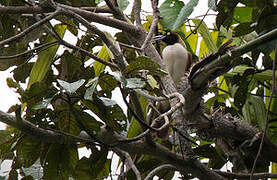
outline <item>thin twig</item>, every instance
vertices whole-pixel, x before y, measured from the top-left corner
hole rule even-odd
[[[119,41],[119,45],[120,45],[127,48],[134,49],[140,51],[142,51],[142,49],[138,47],[132,46],[134,45],[130,45],[120,42]]]
[[[141,139],[147,135],[148,135],[148,134],[150,131],[150,129],[147,129],[147,130],[137,136],[133,137],[134,138],[129,138],[117,141],[120,142],[129,142],[127,143],[131,142],[136,141]]]
[[[0,14],[23,14],[21,13],[30,14],[38,14],[47,13],[51,13],[53,12],[52,9],[46,9],[39,6],[5,6],[1,6],[0,9]],[[79,9],[89,11],[96,13],[112,13],[112,11],[110,9],[101,7],[78,7]],[[30,3],[29,5],[31,5]],[[26,4],[26,1],[25,2]]]
[[[17,58],[21,56],[23,56],[29,53],[31,53],[35,51],[39,50],[45,47],[52,46],[58,44],[58,41],[53,41],[55,42],[52,42],[40,45],[41,46],[37,46],[37,47],[26,51],[15,55],[9,56],[0,56],[0,59],[12,59]]]
[[[158,116],[154,121],[156,121],[163,118],[164,116],[168,116],[170,115],[185,104],[185,99],[180,93],[176,92],[174,93],[173,93],[167,96],[170,98],[175,97],[177,97],[179,100],[179,102],[172,107],[171,106],[170,110]]]
[[[194,33],[200,26],[204,20],[206,16],[207,16],[210,9],[210,7],[205,14],[204,16],[203,14],[203,17],[200,22],[195,29],[196,30],[191,31],[191,33],[187,36],[186,37],[187,40],[193,33],[194,35]]]
[[[115,69],[118,70],[119,70],[119,67],[115,64],[105,60],[98,57],[86,50],[82,48],[71,44],[63,40],[62,43],[65,46],[69,48],[74,49],[87,56],[90,57],[96,61],[97,61],[105,65]]]
[[[89,31],[98,35],[107,46],[112,52],[115,57],[116,61],[117,59],[117,63],[118,67],[122,70],[125,69],[126,65],[126,62],[124,61],[122,53],[116,48],[112,41],[107,38],[104,32],[103,32],[94,25],[88,22],[88,21],[78,14],[68,9],[64,8],[62,10],[62,13],[70,16],[74,18],[85,26]]]
[[[263,145],[269,124],[269,113],[273,96],[275,92],[275,85],[276,87],[275,76],[276,65],[277,57],[277,44],[275,48],[275,53],[273,61],[272,74],[272,85],[270,97],[268,103],[266,114],[266,118],[265,125],[262,137],[260,144],[259,149],[256,156],[252,167],[250,179],[251,180],[253,179],[253,176],[255,169],[256,164],[259,156],[260,156]]]
[[[135,174],[137,178],[137,180],[141,180],[141,178],[142,180],[141,175],[139,171],[135,165],[130,155],[128,155],[130,154],[118,148],[113,148],[113,150],[121,156],[124,156],[125,160],[127,160],[127,162],[128,166],[132,169]]]
[[[134,0],[132,9],[134,13],[135,23],[136,21],[136,26],[139,26],[137,27],[142,28],[141,19],[140,15],[141,13],[141,3],[140,5],[141,1],[139,0]]]
[[[61,14],[61,13],[60,9],[57,9],[54,13],[50,15],[38,22],[30,26],[21,32],[16,35],[4,40],[0,42],[0,46],[7,44],[11,43],[10,42],[18,40],[20,38],[21,38],[25,36],[33,30],[39,26],[47,22],[57,16]]]
[[[215,172],[225,177],[235,179],[246,179],[250,177],[250,174],[246,173],[237,173],[229,172],[225,172],[218,170],[212,170]],[[253,176],[254,179],[262,179],[273,178],[277,178],[277,173],[254,173]]]
[[[170,164],[163,164],[165,165],[160,165],[162,166],[157,167],[150,172],[146,177],[145,180],[152,180],[153,178],[158,172],[168,170],[176,170],[178,169],[174,166]]]
[[[159,11],[157,7],[157,1],[155,0],[151,0],[151,4],[152,6],[154,19],[153,20],[149,31],[142,46],[141,45],[141,49],[145,49],[147,46],[151,41],[153,35],[156,29],[159,19]]]
[[[160,97],[152,96],[143,92],[143,91],[139,89],[135,89],[134,91],[148,99],[150,99],[154,101],[161,101],[170,100],[166,97]]]

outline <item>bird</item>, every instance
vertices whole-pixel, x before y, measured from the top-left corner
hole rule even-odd
[[[189,71],[191,64],[191,55],[186,48],[186,46],[184,42],[181,38],[177,33],[168,31],[163,35],[159,35],[154,37],[155,40],[161,41],[165,43],[166,45],[162,52],[162,57],[165,62],[166,67],[169,74],[173,80],[176,86],[180,81],[181,79],[185,74],[185,73]]]

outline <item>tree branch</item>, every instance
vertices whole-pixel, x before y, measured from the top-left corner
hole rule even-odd
[[[35,48],[31,49],[21,53],[15,55],[9,56],[0,56],[0,62],[1,60],[2,59],[11,59],[18,58],[18,57],[26,55],[35,51],[40,50],[44,48],[47,48],[55,45],[58,44],[58,41],[53,41],[55,42],[52,42],[40,45]]]
[[[51,9],[43,8],[39,6],[1,6],[0,9],[0,14],[36,14],[49,13],[53,12]],[[83,10],[90,11],[96,13],[112,13],[112,11],[111,10],[107,8],[97,7],[75,7]]]
[[[238,63],[237,58],[248,52],[257,48],[262,45],[267,43],[273,40],[277,39],[277,29],[275,29],[251,41],[246,44],[236,48],[224,54],[224,55],[213,61],[208,64],[198,73],[194,75],[193,79],[191,81],[191,85],[194,89],[198,89],[205,86],[209,80],[213,77],[213,79],[227,72],[234,66]],[[219,70],[220,68],[220,72],[218,72],[216,77],[212,75],[218,70]]]
[[[149,31],[141,48],[141,49],[145,49],[150,42],[151,42],[152,38],[153,35],[156,29],[158,22],[160,18],[159,19],[160,14],[159,16],[159,11],[157,6],[158,4],[157,5],[157,0],[151,0],[151,1],[153,12],[154,19],[153,20]]]
[[[57,16],[61,14],[60,8],[59,10],[58,8],[55,12],[38,22],[30,26],[21,32],[16,35],[9,38],[0,42],[0,46],[7,44],[8,44],[13,41],[15,41],[22,37],[23,37],[39,26],[47,22]]]
[[[275,90],[276,84],[275,78],[275,74],[277,58],[277,44],[275,47],[275,53],[273,61],[272,74],[272,84],[270,96],[268,102],[268,104],[266,114],[266,120],[265,122],[264,129],[262,137],[260,144],[259,149],[258,151],[255,159],[253,165],[251,172],[250,180],[252,180],[255,169],[256,164],[262,150],[263,145],[265,138],[266,137],[269,124],[269,113],[271,105]]]
[[[161,171],[176,170],[176,167],[172,166],[174,165],[169,164],[165,164],[160,166],[158,167],[157,167],[150,172],[146,177],[145,180],[152,180],[156,174],[157,174]]]
[[[141,180],[141,178],[142,180],[141,175],[139,171],[135,165],[130,155],[128,155],[130,154],[118,148],[115,148],[113,149],[119,156],[123,156],[127,161],[127,165],[128,163],[129,168],[131,168],[135,174],[137,178],[137,180]]]
[[[210,180],[215,180],[213,179],[222,180],[225,178],[223,178],[216,173],[215,173],[204,165],[198,160],[196,158],[183,155],[183,156],[171,151],[162,145],[155,143],[151,145],[150,146],[147,142],[141,141],[137,141],[128,143],[117,143],[118,140],[122,139],[122,137],[114,132],[110,131],[109,130],[105,128],[101,128],[101,131],[97,134],[97,138],[101,138],[105,143],[110,144],[119,144],[115,147],[119,148],[124,151],[128,152],[132,154],[145,154],[154,156],[176,167],[177,170],[184,174],[192,174],[193,177],[197,177],[201,179]]]
[[[239,173],[225,172],[218,170],[214,170],[214,171],[223,176],[227,178],[238,179],[246,179],[250,178],[250,174],[246,173]],[[253,175],[253,179],[262,179],[273,178],[277,178],[277,173],[254,173]]]
[[[66,140],[64,136],[60,134],[56,133],[52,131],[43,129],[29,122],[22,118],[21,120],[18,120],[13,116],[0,110],[0,121],[4,123],[21,131],[26,134],[34,137],[39,139],[40,140],[45,142],[62,144],[66,142]]]
[[[141,1],[139,0],[134,0],[132,10],[134,13],[134,17],[136,24],[139,28],[142,28],[140,13],[141,11]]]
[[[95,22],[122,30],[127,32],[133,35],[137,35],[142,32],[134,25],[128,23],[121,20],[113,19],[96,13],[83,10],[69,6],[61,4],[57,4],[62,8],[64,8],[73,12],[79,15],[84,18],[88,21],[91,21]]]

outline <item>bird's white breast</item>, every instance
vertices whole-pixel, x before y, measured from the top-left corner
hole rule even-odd
[[[186,49],[179,43],[175,43],[174,45],[170,45],[165,47],[162,53],[162,56],[165,62],[169,73],[176,85],[178,83],[181,77],[183,77],[187,69],[188,53]]]

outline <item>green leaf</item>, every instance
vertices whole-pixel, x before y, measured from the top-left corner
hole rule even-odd
[[[198,31],[201,35],[205,43],[209,49],[212,53],[216,53],[217,52],[217,48],[215,43],[212,38],[212,36],[207,26],[204,22],[199,19],[192,19],[193,23],[198,27],[199,25]]]
[[[32,107],[34,110],[45,109],[50,105],[53,98],[46,98],[48,99],[44,99],[40,102],[36,104]]]
[[[102,46],[102,47],[97,56],[102,59],[104,60],[108,60],[107,61],[111,59],[107,50],[107,47],[106,46]],[[101,72],[102,73],[103,72],[106,66],[107,65],[105,65],[101,63],[96,61],[94,64],[95,76],[99,76]]]
[[[43,170],[39,160],[37,160],[33,165],[28,168],[22,168],[22,170],[26,176],[24,177],[28,176],[30,178],[26,179],[28,178],[25,179],[27,180],[31,178],[32,179],[41,179],[43,175]]]
[[[40,147],[41,143],[40,142],[35,140],[29,136],[26,136],[18,141],[15,148],[16,148],[17,156],[18,160],[19,160],[23,163],[23,167],[27,168],[34,164],[36,162],[40,155]]]
[[[162,24],[165,29],[169,29],[172,30],[178,16],[181,10],[184,6],[184,3],[182,1],[176,0],[166,0],[159,8],[161,16],[163,17],[161,21]]]
[[[277,163],[272,163],[272,167],[271,170],[272,168],[272,173],[277,173]],[[276,178],[272,178],[271,180],[277,180]]]
[[[117,102],[111,99],[103,97],[98,98],[102,101],[105,106],[113,106],[117,104]]]
[[[77,146],[73,144],[65,144],[61,145],[57,144],[52,144],[49,149],[46,155],[46,159],[43,165],[43,169],[44,171],[43,176],[44,174],[43,179],[68,179],[70,175],[72,175],[73,171],[75,168],[78,161],[78,155]]]
[[[104,92],[109,93],[117,87],[119,83],[118,82],[114,77],[116,77],[109,74],[105,74],[99,78],[99,84],[101,88]]]
[[[129,3],[129,1],[127,0],[117,0],[117,3],[121,11],[123,11],[128,7]]]
[[[0,144],[7,143],[7,141],[9,141],[12,137],[11,131],[10,133],[8,130],[0,130]]]
[[[232,23],[233,21],[233,15],[234,9],[239,2],[239,1],[224,0],[220,0],[217,7],[218,12],[219,12],[216,17],[216,26],[218,29],[222,26],[226,27],[228,29]]]
[[[264,129],[264,123],[266,120],[266,114],[265,105],[263,99],[260,97],[249,95],[244,106],[243,105],[242,112],[243,116],[246,121],[253,125],[258,125],[259,127],[259,129]]]
[[[93,96],[93,94],[97,86],[99,77],[95,77],[95,78],[89,81],[85,86],[90,88],[87,88],[84,96],[84,99],[88,100],[92,100]]]
[[[237,20],[233,22],[235,23],[239,22],[238,21],[242,23],[244,22],[248,22],[252,21],[252,14],[253,8],[251,7],[236,7],[234,10],[234,19],[235,19]]]
[[[127,133],[127,137],[130,138],[137,136],[141,131],[141,128],[139,122],[132,116],[130,125]],[[142,96],[139,99],[141,105],[144,112],[145,117],[146,115],[146,107],[148,106],[148,102],[146,98]]]
[[[83,79],[78,80],[78,81],[71,83],[69,83],[65,81],[58,79],[57,80],[57,81],[62,88],[68,93],[71,94],[76,92],[85,82],[85,80]]]
[[[246,23],[241,23],[237,26],[235,27],[233,31],[234,37],[242,36],[250,33],[254,31],[255,29],[255,27],[252,22],[244,22]]]
[[[53,46],[45,50],[40,53],[37,60],[34,65],[32,69],[27,87],[27,89],[29,89],[33,83],[42,81],[48,71],[50,66],[52,63],[58,49],[59,45],[55,45],[57,46]],[[56,32],[58,33],[61,38],[63,38],[67,25],[56,25],[55,28]],[[45,43],[48,43],[56,41],[56,40],[52,35],[48,35],[46,40]]]
[[[89,132],[91,134],[92,134],[96,131],[99,131],[100,127],[104,124],[102,123],[99,121],[98,121],[92,116],[85,112],[80,112],[81,116],[82,125],[83,123],[84,125]]]
[[[176,30],[183,25],[188,18],[191,14],[193,12],[194,8],[198,3],[198,0],[191,0],[183,7],[182,8],[179,13],[176,20],[175,21],[173,25],[172,30]]]
[[[71,109],[68,108],[70,107],[64,106],[59,109],[62,112],[59,112],[57,116],[59,120],[57,123],[58,129],[62,131],[67,132],[74,135],[78,135],[80,132],[81,131],[79,125],[78,120],[74,115]]]
[[[28,77],[32,68],[34,64],[35,63],[26,63],[28,64],[24,64],[17,67],[14,71],[14,72],[13,76],[16,81],[20,82],[25,83],[26,78]]]
[[[208,0],[208,7],[213,10],[216,11],[217,11],[217,1],[219,0]]]
[[[160,65],[157,63],[153,61],[149,58],[144,56],[141,56],[136,59],[136,60],[132,62],[125,68],[124,73],[128,74],[129,75],[138,75],[136,74],[140,72],[140,70],[146,70],[150,71],[148,73],[153,75],[157,75],[162,76],[167,74],[162,70]]]
[[[268,80],[272,80],[272,70],[267,70],[259,73],[255,73],[253,76],[254,79],[262,81]],[[248,69],[253,69],[250,67],[244,66],[240,65],[242,66],[236,66],[231,73],[227,73],[223,76],[228,77],[232,77],[238,74],[242,74]],[[276,74],[276,78],[277,80],[277,76]]]
[[[110,50],[106,45],[107,44],[104,44],[99,52],[97,56],[102,59],[107,61],[114,58],[114,56],[112,52]],[[103,64],[97,61],[94,64],[95,76],[99,76],[104,70],[106,66],[106,65]],[[113,42],[115,41],[111,35],[109,33],[105,32],[107,38],[109,39]]]
[[[138,89],[142,88],[146,85],[144,80],[143,80],[139,78],[130,78],[126,79],[126,87],[132,89]]]
[[[108,158],[107,160],[108,152],[106,149],[99,151],[94,148],[95,149],[94,151],[89,158],[84,157],[78,161],[78,163],[74,172],[74,173],[73,177],[76,179],[88,180],[95,179],[103,179],[101,178],[106,177],[110,174],[109,173],[111,162]]]

